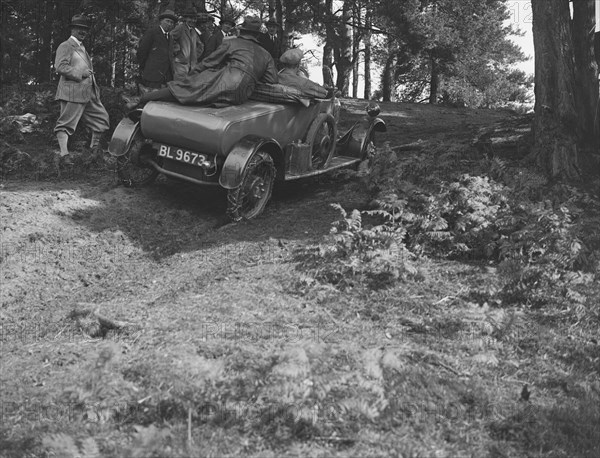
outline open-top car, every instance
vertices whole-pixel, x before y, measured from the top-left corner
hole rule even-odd
[[[241,105],[221,108],[183,105],[165,102],[152,102],[132,112],[122,120],[115,130],[108,151],[117,158],[117,170],[120,178],[126,186],[141,186],[151,183],[159,173],[201,185],[214,185],[223,187],[229,192],[227,213],[232,220],[249,219],[260,215],[270,198],[275,180],[288,181],[325,173],[332,170],[357,164],[366,158],[374,144],[376,131],[386,131],[385,122],[377,117],[379,110],[377,106],[370,106],[364,119],[356,123],[339,138],[337,128],[340,104],[336,97],[314,100],[307,106],[297,103],[276,103],[249,101]]]

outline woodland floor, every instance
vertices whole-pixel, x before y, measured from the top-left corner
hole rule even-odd
[[[597,329],[588,330],[566,323],[555,312],[479,303],[469,291],[494,280],[495,267],[474,263],[428,259],[420,260],[421,277],[383,290],[343,290],[311,283],[297,266],[296,249],[320,242],[338,216],[331,203],[354,209],[367,203],[356,180],[342,175],[276,188],[272,201],[257,220],[232,224],[225,219],[225,193],[163,179],[144,189],[120,187],[112,171],[90,168],[55,178],[51,173],[6,175],[0,188],[1,246],[0,457],[35,457],[54,449],[56,456],[226,456],[239,456],[568,457],[600,457],[600,352]],[[480,129],[497,125],[519,126],[519,118],[507,111],[459,109],[410,104],[383,103],[381,115],[389,130],[377,139],[393,146],[424,140],[476,138]],[[32,135],[22,149],[31,155],[50,155],[49,141]],[[342,118],[346,125],[358,117],[364,102],[344,100]],[[118,330],[106,330],[86,310],[125,324]]]

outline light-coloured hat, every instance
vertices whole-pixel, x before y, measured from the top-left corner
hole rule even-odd
[[[70,27],[75,27],[84,29],[88,29],[90,28],[89,21],[87,17],[81,14],[78,14],[73,16],[71,22]]]
[[[262,24],[261,20],[256,16],[246,16],[243,23],[239,26],[239,30],[245,32],[260,33]]]
[[[279,59],[281,63],[288,65],[296,65],[300,64],[304,54],[300,49],[296,48],[292,48],[284,52]]]

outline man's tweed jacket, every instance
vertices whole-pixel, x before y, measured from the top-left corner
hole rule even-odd
[[[55,98],[55,100],[61,100],[70,102],[83,103],[89,102],[94,94],[100,99],[99,89],[93,74],[84,78],[83,74],[85,70],[93,71],[91,59],[83,47],[78,44],[72,37],[60,44],[56,52],[55,64],[55,70],[60,74],[60,78]]]

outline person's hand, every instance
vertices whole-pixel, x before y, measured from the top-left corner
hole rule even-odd
[[[82,78],[85,79],[90,77],[93,73],[93,72],[88,69],[85,69],[82,73]]]

